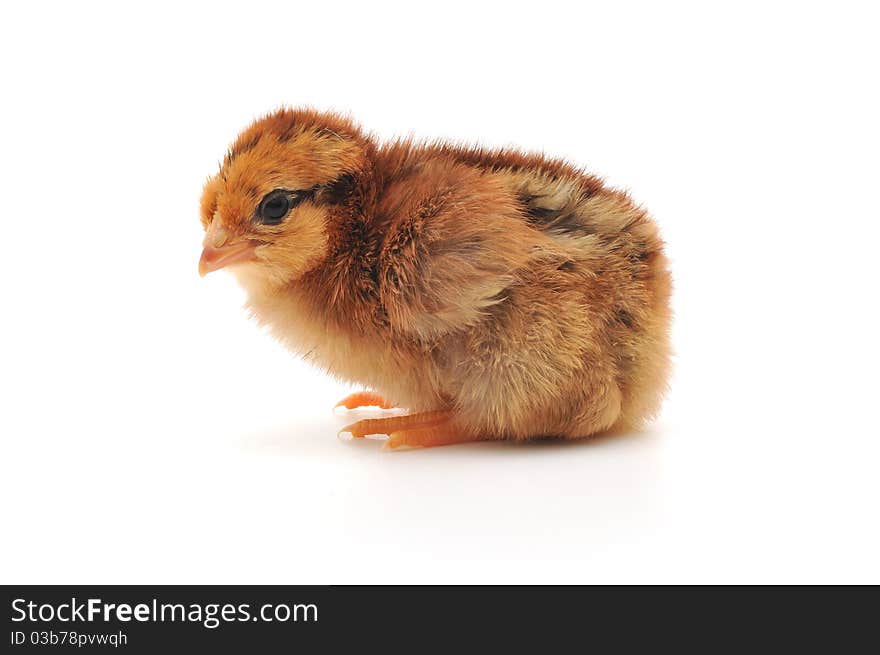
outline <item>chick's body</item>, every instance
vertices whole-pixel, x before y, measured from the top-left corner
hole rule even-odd
[[[658,411],[667,376],[670,277],[656,225],[628,197],[564,162],[508,150],[492,151],[403,141],[381,146],[340,117],[307,111],[282,110],[256,122],[238,138],[217,176],[208,182],[202,203],[207,249],[237,241],[252,244],[249,259],[233,262],[254,316],[290,347],[342,379],[371,387],[392,403],[409,409],[417,415],[398,424],[366,426],[396,435],[404,445],[428,445],[474,439],[520,439],[544,436],[580,438],[613,428],[635,426]],[[266,194],[278,189],[294,191],[297,203],[281,225],[260,225]]]

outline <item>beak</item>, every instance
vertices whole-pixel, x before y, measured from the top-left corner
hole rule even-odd
[[[248,242],[233,244],[217,248],[210,246],[204,246],[199,263],[199,274],[203,277],[207,274],[232,264],[246,261],[250,261],[254,259],[254,251],[256,246]]]
[[[203,245],[203,249],[199,263],[199,274],[203,277],[207,274],[235,263],[254,260],[254,252],[257,244],[251,241],[243,241],[227,243],[228,235],[221,222],[216,217],[207,230]]]

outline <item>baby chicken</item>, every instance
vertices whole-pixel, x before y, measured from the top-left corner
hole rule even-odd
[[[234,142],[217,173],[207,181],[201,200],[201,219],[206,232],[199,268],[201,275],[229,266],[245,289],[251,313],[286,345],[337,377],[372,389],[341,401],[348,408],[369,405],[406,407],[409,415],[361,420],[343,429],[354,438],[386,433],[386,448],[432,446],[487,439],[582,438],[613,429],[634,428],[658,411],[668,374],[671,278],[656,224],[628,196],[563,161],[506,149],[490,151],[442,143],[426,144],[403,140],[381,145],[345,117],[306,109],[282,109],[254,122]]]

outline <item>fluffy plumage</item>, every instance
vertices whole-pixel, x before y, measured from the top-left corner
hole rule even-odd
[[[472,439],[521,439],[545,436],[581,438],[614,428],[632,428],[657,412],[669,369],[670,274],[656,225],[627,195],[562,161],[510,150],[484,150],[404,140],[381,145],[344,117],[312,111],[283,109],[254,122],[234,142],[218,173],[205,184],[200,213],[207,232],[203,264],[209,271],[228,262],[246,290],[252,314],[288,346],[341,379],[370,387],[392,403],[428,415],[405,422],[361,425],[353,434],[369,429],[392,433],[397,445],[432,445]],[[297,203],[279,225],[264,225],[259,214],[262,199],[275,190],[288,190]]]

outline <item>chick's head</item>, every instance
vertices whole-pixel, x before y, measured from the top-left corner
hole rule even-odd
[[[334,213],[351,192],[352,180],[368,167],[370,144],[353,125],[341,118],[306,110],[282,110],[256,121],[240,135],[228,152],[218,173],[207,181],[201,199],[201,221],[206,231],[198,270],[202,275],[229,266],[238,276],[278,285],[294,282],[325,258],[331,245]]]

